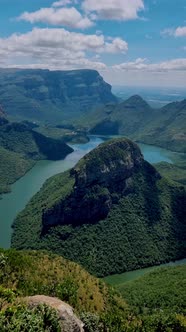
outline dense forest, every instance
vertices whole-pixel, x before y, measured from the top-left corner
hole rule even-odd
[[[186,100],[171,103],[159,109],[154,109],[144,100],[140,96],[136,95],[124,101],[114,104],[108,104],[101,108],[98,108],[85,116],[80,121],[92,134],[109,135],[124,135],[136,141],[137,141],[162,147],[174,151],[186,153],[185,146],[186,134]]]

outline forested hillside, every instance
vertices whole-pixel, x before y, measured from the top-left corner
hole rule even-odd
[[[149,144],[160,146],[173,151],[186,152],[185,148],[186,144],[186,100],[179,102],[171,103],[159,109],[152,109],[141,97],[136,95],[118,104],[109,104],[102,108],[99,108],[82,119],[82,123],[89,128],[90,133],[94,134],[111,135],[125,135],[137,141],[140,141]]]
[[[38,160],[44,159],[48,159],[55,160],[64,158],[68,154],[74,150],[63,142],[59,140],[50,138],[36,132],[29,128],[26,124],[20,123],[11,123],[6,120],[2,121],[0,125],[0,193],[9,191],[10,189],[9,185],[16,181],[20,177],[24,175],[34,164]]]
[[[184,188],[178,186],[161,177],[157,171],[148,163],[144,159],[137,145],[126,139],[117,139],[102,144],[79,161],[77,165],[71,170],[53,177],[47,181],[39,193],[35,195],[25,209],[18,216],[13,225],[12,246],[18,249],[49,249],[81,264],[92,273],[101,276],[118,273],[180,258],[185,257],[185,218],[186,196]]]

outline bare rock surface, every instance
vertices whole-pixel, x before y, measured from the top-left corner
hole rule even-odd
[[[39,305],[40,304],[45,304],[50,307],[56,310],[58,313],[60,321],[61,329],[62,332],[84,332],[82,320],[81,322],[76,315],[75,315],[72,307],[66,303],[58,299],[58,298],[41,295],[34,295],[36,296],[31,296],[26,298],[26,302],[27,302],[29,306],[34,307]]]

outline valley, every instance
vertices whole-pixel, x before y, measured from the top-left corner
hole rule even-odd
[[[26,207],[17,217],[13,225],[12,247],[19,249],[49,249],[83,265],[90,272],[99,276],[122,272],[185,257],[184,240],[185,189],[161,177],[154,167],[144,160],[137,145],[127,139],[119,138],[103,143],[82,158],[71,170],[48,179],[42,188],[32,199]],[[106,170],[104,177],[100,174]]]
[[[75,151],[68,155],[64,160],[54,161],[38,161],[33,167],[30,171],[29,171],[21,178],[11,186],[11,192],[7,194],[2,195],[0,201],[0,209],[1,213],[0,220],[0,226],[1,230],[0,235],[0,247],[9,248],[12,233],[11,228],[13,221],[18,213],[23,210],[26,205],[32,197],[42,186],[47,179],[54,175],[65,171],[73,167],[78,161],[82,157],[101,143],[109,138],[107,136],[103,137],[99,136],[90,136],[90,141],[85,144],[73,144],[72,146]],[[173,153],[170,151],[153,146],[149,146],[144,144],[140,144],[140,147],[144,156],[146,160],[152,163],[156,163],[163,162],[173,163],[175,155],[179,156],[179,154]],[[6,223],[3,221],[6,220]]]
[[[143,0],[47,0],[29,1],[1,0],[0,5],[0,83],[0,332],[186,332],[186,71],[186,0],[173,1]]]

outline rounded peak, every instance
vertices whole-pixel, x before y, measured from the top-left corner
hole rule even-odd
[[[124,104],[133,106],[142,107],[146,107],[150,108],[149,104],[139,95],[134,95],[132,96],[123,102]]]
[[[122,167],[126,168],[140,165],[144,161],[143,156],[137,144],[126,138],[120,137],[122,138],[115,138],[107,141],[101,144],[96,148],[83,157],[76,165],[73,170],[78,173],[85,170],[89,173],[94,172],[102,172],[103,169],[109,169],[107,170],[116,169]]]

